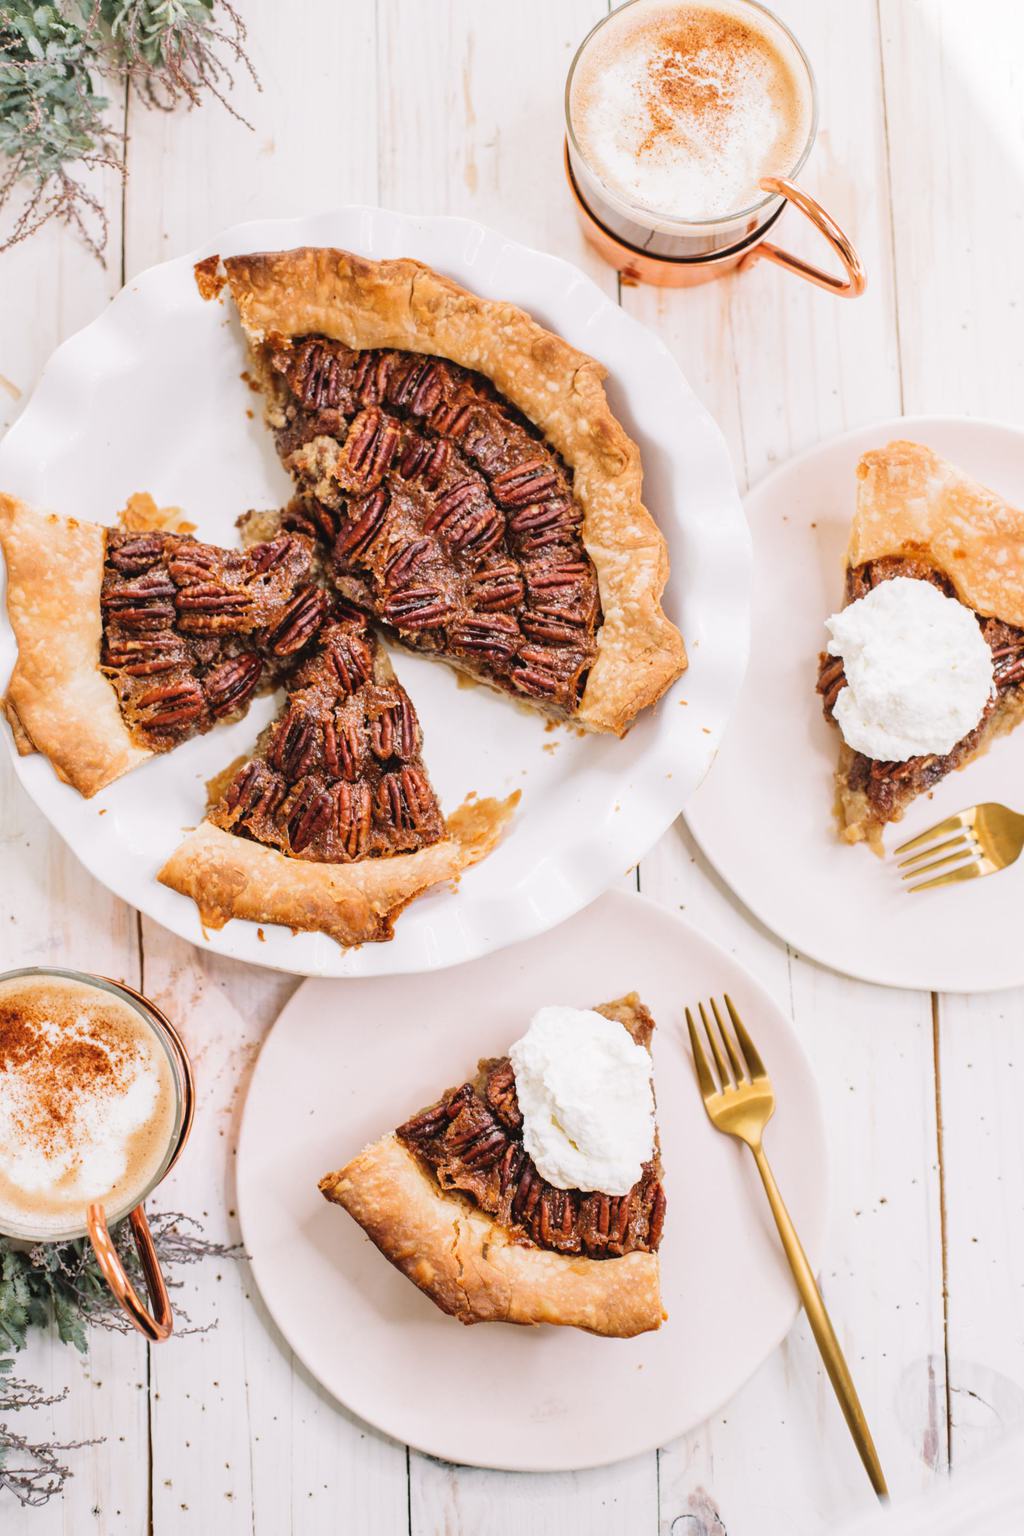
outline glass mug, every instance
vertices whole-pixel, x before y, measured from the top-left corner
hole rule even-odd
[[[173,1331],[173,1313],[143,1203],[176,1163],[189,1136],[194,1115],[195,1099],[193,1072],[183,1041],[174,1026],[154,1004],[132,988],[111,979],[59,968],[31,967],[0,974],[0,1004],[10,982],[49,978],[112,996],[143,1020],[147,1031],[164,1054],[173,1090],[173,1106],[162,1154],[142,1186],[109,1213],[99,1201],[87,1204],[82,1224],[59,1229],[33,1227],[30,1214],[24,1221],[0,1212],[0,1233],[25,1244],[64,1243],[88,1235],[101,1273],[135,1328],[154,1343],[167,1339]],[[127,1217],[149,1295],[149,1307],[138,1297],[107,1228]],[[32,1196],[26,1195],[23,1203],[29,1204]]]
[[[758,0],[695,0],[695,5],[679,4],[680,13],[695,7],[742,20],[748,13],[757,31],[771,43],[807,96],[809,125],[804,143],[784,175],[763,176],[758,184],[763,195],[747,206],[729,214],[706,218],[677,217],[647,208],[612,187],[588,161],[579,142],[573,114],[573,85],[582,62],[607,29],[636,5],[664,11],[672,9],[661,0],[628,0],[597,23],[580,45],[570,66],[565,89],[565,172],[586,239],[625,278],[664,287],[684,287],[703,283],[766,259],[839,296],[856,297],[867,286],[863,264],[847,236],[824,209],[794,182],[811,153],[818,122],[817,89],[810,62],[793,33]],[[830,244],[843,268],[843,276],[835,276],[768,242],[766,238],[789,202],[799,209]]]

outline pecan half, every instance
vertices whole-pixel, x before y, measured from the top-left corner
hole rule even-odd
[[[275,655],[284,656],[293,654],[302,648],[318,630],[326,615],[330,604],[327,594],[315,586],[308,586],[300,591],[289,604],[278,622],[268,636],[268,646]]]
[[[499,613],[483,614],[469,614],[460,620],[448,630],[448,640],[455,650],[470,654],[475,654],[495,659],[507,659],[513,655],[520,638],[519,626],[511,615]]]
[[[228,658],[210,671],[203,680],[203,686],[210,712],[216,717],[220,717],[240,708],[251,698],[257,687],[263,670],[262,658],[256,652],[247,652],[235,657]]]
[[[443,396],[444,380],[440,369],[431,357],[414,357],[404,367],[403,371],[393,373],[388,388],[388,399],[396,406],[416,416],[426,416],[439,404]]]
[[[505,520],[500,511],[486,504],[464,518],[460,524],[449,534],[448,543],[453,553],[478,556],[488,552],[501,542],[505,533]]]
[[[267,763],[293,781],[299,778],[306,770],[311,762],[316,743],[315,721],[299,707],[292,705],[275,729],[267,753]]]
[[[482,612],[504,612],[519,606],[525,595],[525,584],[518,566],[511,561],[473,573],[467,583],[467,596],[473,607]]]
[[[334,797],[328,789],[317,790],[315,785],[307,781],[300,789],[286,826],[292,853],[300,853],[331,823],[334,813]]]
[[[418,479],[428,488],[434,488],[440,483],[451,459],[452,453],[451,445],[447,439],[439,438],[433,441],[410,435],[399,464],[399,472],[404,479]]]
[[[336,561],[343,563],[351,557],[363,555],[382,530],[390,505],[390,497],[385,489],[380,488],[364,499],[351,502],[348,508],[349,522],[342,526],[334,545],[333,556]]]
[[[333,777],[351,781],[355,779],[362,754],[362,746],[358,729],[354,721],[348,721],[337,715],[335,719],[325,718],[322,727],[324,763],[327,770]]]
[[[428,820],[435,806],[434,798],[424,774],[418,769],[407,767],[396,773],[384,774],[377,788],[376,801],[377,818],[381,825],[399,830],[412,830],[423,826]]]
[[[140,723],[149,731],[161,731],[193,722],[205,713],[205,705],[201,689],[195,679],[189,678],[181,681],[149,690],[134,700],[135,707],[142,717]]]
[[[534,458],[519,465],[508,468],[491,479],[490,486],[493,496],[501,505],[511,508],[519,508],[546,498],[559,487],[559,475],[544,458]]]
[[[224,629],[235,631],[247,626],[251,621],[253,612],[251,595],[243,590],[233,589],[216,582],[208,582],[183,587],[178,593],[177,602],[180,628],[185,632],[213,633]]]
[[[564,682],[557,668],[556,655],[539,646],[521,647],[518,659],[522,664],[510,671],[510,681],[517,690],[531,697],[552,698],[564,690]]]
[[[382,615],[385,620],[400,629],[417,630],[436,626],[441,623],[450,611],[450,602],[437,588],[430,586],[406,587],[388,596],[382,606]]]
[[[379,759],[384,760],[395,756],[403,758],[412,757],[416,748],[416,719],[410,700],[402,698],[385,710],[372,721],[370,737],[372,750]]]
[[[241,821],[250,822],[262,814],[273,816],[285,799],[288,788],[271,770],[266,763],[259,760],[252,760],[239,771],[225,795],[225,807],[230,822]]]
[[[336,809],[336,827],[345,853],[349,859],[356,859],[362,854],[368,842],[372,824],[372,807],[369,787],[363,782],[351,784],[342,781],[334,789]]]
[[[295,346],[286,375],[292,392],[305,408],[314,410],[337,406],[341,398],[342,367],[338,357],[329,344],[318,339],[308,339]]]
[[[373,655],[369,644],[357,633],[341,632],[332,637],[326,653],[342,690],[347,693],[354,692],[371,678],[373,667]]]
[[[401,434],[399,424],[375,405],[360,412],[353,420],[333,473],[342,489],[354,491],[368,491],[378,487],[400,446]]]
[[[478,508],[484,493],[478,481],[471,479],[466,479],[456,483],[437,498],[423,524],[424,532],[445,532],[454,524],[459,523]]]
[[[506,1128],[515,1131],[522,1126],[522,1117],[518,1104],[514,1071],[510,1061],[506,1058],[488,1073],[484,1087],[486,1101],[497,1117]]]
[[[108,536],[107,559],[114,568],[127,575],[138,574],[152,567],[164,555],[165,537],[161,532],[151,532],[132,537],[126,537],[123,542],[115,543],[112,536]]]
[[[588,576],[589,568],[586,563],[574,561],[543,565],[529,569],[527,575],[527,581],[531,591],[535,591],[565,588],[574,586]]]
[[[525,609],[520,616],[520,622],[523,633],[533,640],[558,644],[578,644],[586,627],[585,618],[571,611],[549,608]]]
[[[436,546],[430,538],[420,538],[405,544],[384,568],[383,579],[385,586],[392,590],[399,588],[412,578],[416,568]]]
[[[390,378],[396,361],[396,354],[386,351],[362,351],[358,357],[353,374],[353,387],[361,404],[368,405],[377,403],[385,398]]]

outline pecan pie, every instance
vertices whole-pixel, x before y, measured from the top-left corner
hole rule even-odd
[[[232,916],[326,932],[343,945],[391,938],[394,919],[417,894],[479,860],[495,845],[517,799],[473,801],[444,821],[421,759],[417,717],[363,616],[323,586],[313,569],[313,543],[292,530],[235,552],[169,530],[117,530],[33,510],[0,495],[0,536],[8,571],[8,608],[19,651],[4,705],[20,752],[44,751],[60,776],[87,797],[148,758],[245,711],[260,686],[285,685],[286,705],[251,759],[158,875],[164,883],[194,898],[206,925],[219,928]]]
[[[836,777],[836,812],[842,837],[852,843],[864,840],[881,854],[884,825],[901,818],[908,804],[954,769],[965,766],[1024,718],[1024,514],[965,476],[924,446],[899,440],[864,456],[858,467],[858,502],[847,558],[845,603],[862,597],[880,582],[899,576],[925,580],[973,610],[993,656],[994,692],[978,724],[945,755],[916,756],[902,762],[880,762],[853,750],[841,739]],[[821,655],[817,685],[827,719],[833,722],[834,705],[845,682],[842,658]]]
[[[326,573],[342,594],[376,618],[403,644],[436,653],[455,666],[549,714],[594,730],[623,733],[639,710],[656,701],[687,664],[682,639],[659,605],[668,570],[665,542],[641,502],[639,452],[608,409],[601,367],[511,305],[481,299],[413,260],[371,262],[334,249],[302,249],[227,259],[227,280],[249,339],[254,377],[265,394],[267,419],[297,491],[282,524],[318,541]]]
[[[344,1169],[324,1176],[319,1187],[327,1199],[346,1208],[385,1256],[441,1308],[466,1324],[489,1321],[562,1324],[609,1336],[627,1337],[659,1327],[663,1318],[657,1254],[666,1212],[658,1145],[637,1184],[623,1196],[556,1188],[542,1178],[524,1148],[514,1073],[507,1057],[482,1061],[474,1079],[448,1091],[439,1100],[360,1153]],[[654,1021],[635,993],[595,1010],[624,1026],[637,1043],[649,1050]]]

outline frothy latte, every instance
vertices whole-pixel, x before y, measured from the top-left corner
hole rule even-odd
[[[641,0],[617,13],[596,33],[575,67],[570,96],[570,117],[581,154],[608,191],[633,207],[680,221],[726,217],[753,205],[764,195],[758,186],[762,175],[788,175],[798,160],[810,133],[812,110],[809,85],[797,52],[782,32],[751,8],[721,0],[716,4],[683,4],[662,0]]]
[[[175,1130],[178,1103],[175,1074],[163,1044],[135,1007],[112,993],[69,978],[46,975],[13,977],[0,984],[0,1231],[52,1239],[84,1228],[88,1203],[102,1201],[110,1217],[124,1212],[140,1199],[164,1162]]]

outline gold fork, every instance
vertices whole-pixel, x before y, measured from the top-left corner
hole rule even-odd
[[[895,856],[915,851],[911,857],[900,861],[897,867],[906,871],[901,878],[909,882],[930,871],[942,869],[946,872],[907,886],[912,892],[995,873],[1015,862],[1024,847],[1024,816],[998,803],[989,802],[973,806],[938,823],[895,849]]]
[[[830,1380],[874,1490],[881,1499],[888,1496],[886,1483],[861,1404],[810,1264],[775,1181],[762,1144],[763,1130],[775,1111],[775,1093],[763,1063],[728,994],[724,1000],[736,1037],[730,1036],[714,999],[709,1002],[717,1031],[700,1002],[698,1009],[715,1067],[713,1072],[689,1007],[685,1011],[695,1066],[705,1108],[715,1130],[740,1139],[750,1148],[762,1180],[783,1247]]]

